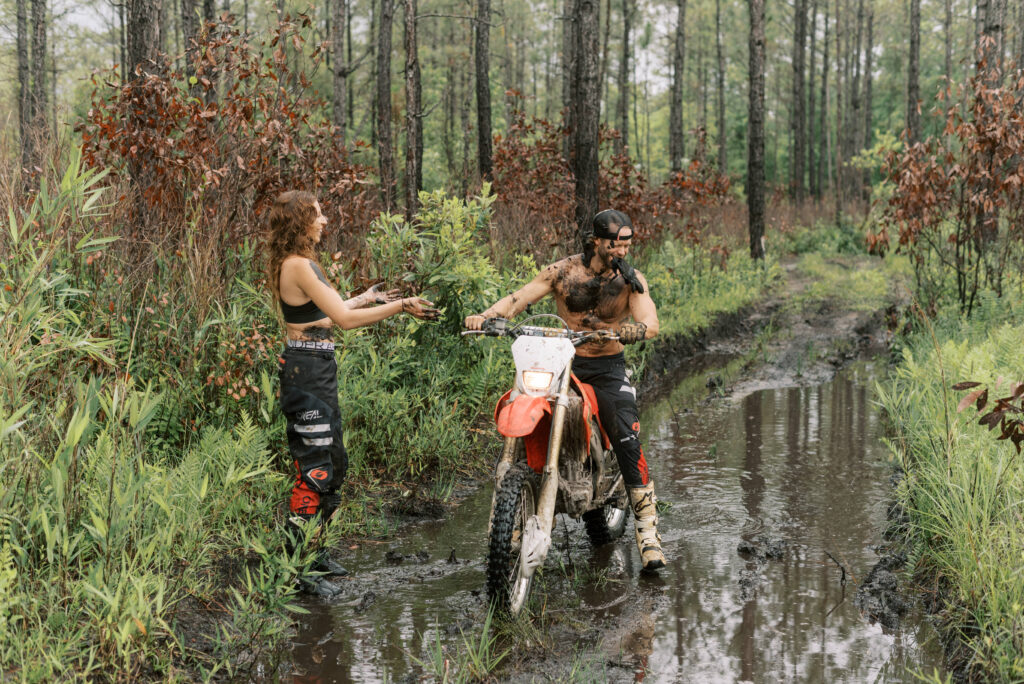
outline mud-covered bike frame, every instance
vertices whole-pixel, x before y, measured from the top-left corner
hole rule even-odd
[[[515,326],[501,318],[486,319],[480,331],[463,331],[463,335],[477,334],[513,338],[511,349],[516,368],[514,386],[496,404],[495,418],[499,432],[506,438],[496,467],[489,533],[487,584],[489,599],[499,609],[516,615],[526,604],[535,570],[543,564],[550,547],[555,513],[583,519],[594,544],[610,543],[624,532],[628,508],[623,480],[608,438],[599,424],[597,402],[592,387],[575,379],[571,370],[576,347],[588,341],[618,339],[612,331],[571,331],[561,317],[540,313]],[[540,318],[557,320],[558,328],[525,324]]]

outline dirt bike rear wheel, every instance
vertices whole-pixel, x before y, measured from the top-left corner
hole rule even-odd
[[[594,547],[610,543],[622,536],[626,528],[629,511],[628,496],[621,480],[613,493],[616,497],[615,501],[600,508],[585,512],[582,516],[588,536]],[[591,417],[592,442],[591,449],[600,449],[604,460],[605,481],[617,477],[619,472],[617,459],[612,449],[605,450],[596,421]]]
[[[586,526],[586,530],[592,544],[598,546],[610,543],[622,536],[625,530],[628,519],[628,506],[617,507],[613,504],[606,504],[602,508],[589,511],[583,514],[582,518]]]
[[[520,463],[513,466],[506,474],[496,492],[492,520],[487,560],[487,589],[490,602],[498,612],[514,615],[520,612],[528,598],[533,576],[522,577],[520,554],[523,534],[527,520],[536,513],[537,497],[537,484],[533,472],[524,464]]]

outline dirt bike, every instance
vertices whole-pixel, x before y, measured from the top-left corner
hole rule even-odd
[[[572,332],[561,317],[542,313],[515,325],[502,318],[486,319],[481,330],[462,333],[513,338],[511,349],[516,369],[514,387],[502,396],[495,409],[495,420],[505,442],[495,470],[487,559],[487,589],[490,602],[501,612],[517,614],[527,602],[535,570],[542,565],[550,547],[555,513],[582,520],[593,545],[607,544],[624,534],[629,506],[622,476],[608,437],[598,419],[598,405],[593,389],[570,373],[576,347],[588,341],[618,339],[611,331]],[[525,325],[538,318],[555,319],[561,327]]]

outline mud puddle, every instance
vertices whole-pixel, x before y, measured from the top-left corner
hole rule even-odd
[[[560,519],[546,567],[533,593],[532,620],[504,634],[502,643],[516,648],[498,672],[502,681],[835,681],[912,682],[915,672],[941,669],[942,651],[930,626],[912,608],[897,621],[873,622],[858,609],[857,592],[880,559],[891,491],[880,422],[871,401],[871,387],[883,369],[871,362],[857,361],[823,383],[812,373],[801,385],[763,388],[742,378],[750,359],[719,350],[690,365],[691,372],[642,413],[646,447],[660,498],[669,505],[662,513],[662,537],[672,565],[658,577],[643,577],[631,535],[608,547],[592,549],[578,526]],[[342,555],[354,578],[343,581],[345,595],[336,603],[308,602],[309,615],[300,616],[292,653],[294,682],[426,681],[433,652],[465,653],[465,641],[477,638],[485,615],[484,558],[490,489],[486,487],[466,500],[448,520],[416,524],[385,544],[364,543]]]

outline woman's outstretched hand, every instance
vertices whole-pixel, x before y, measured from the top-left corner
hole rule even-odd
[[[364,304],[370,304],[377,305],[389,303],[400,299],[400,290],[396,288],[392,289],[384,290],[384,283],[376,283],[359,296],[364,299]]]
[[[437,309],[433,307],[433,303],[420,297],[409,297],[401,299],[402,307],[402,311],[423,320],[438,320],[440,313]]]

